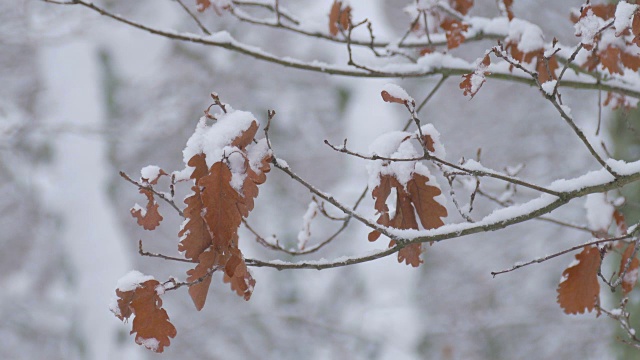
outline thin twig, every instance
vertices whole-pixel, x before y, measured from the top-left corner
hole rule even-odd
[[[174,0],[177,1],[180,5],[191,18],[195,21],[197,25],[201,30],[201,31],[207,35],[211,35],[212,34],[200,21],[189,9],[182,1],[183,0]]]
[[[292,68],[329,74],[354,77],[377,78],[414,78],[427,77],[435,75],[446,75],[451,76],[468,74],[472,70],[469,66],[465,68],[443,67],[436,67],[425,70],[420,67],[412,67],[408,70],[392,71],[372,68],[373,72],[368,72],[361,69],[346,69],[342,66],[312,62],[306,62],[290,58],[281,58],[255,47],[243,44],[227,36],[216,37],[212,36],[203,37],[192,34],[180,33],[158,29],[133,21],[116,14],[112,13],[97,5],[80,0],[72,0],[68,2],[59,4],[70,5],[80,5],[120,22],[153,34],[176,40],[223,48],[233,51],[261,60]],[[603,83],[599,84],[581,81],[562,81],[560,86],[578,89],[600,89],[640,99],[640,91],[622,86]],[[537,85],[531,78],[508,72],[493,71],[485,76],[489,78],[504,80],[531,85]],[[363,41],[363,46],[369,46],[369,42]],[[56,3],[51,0],[40,0],[45,2]],[[355,46],[355,40],[350,43]]]
[[[180,216],[184,218],[184,214],[182,210],[177,206],[173,200],[168,198],[165,194],[157,191],[150,185],[144,185],[133,180],[125,173],[122,171],[118,172],[122,178],[131,183],[135,185],[140,189],[151,191],[155,196],[157,196],[173,207]]]
[[[545,262],[546,261],[573,251],[581,249],[587,246],[595,245],[617,241],[629,238],[636,235],[632,234],[628,234],[620,237],[605,239],[601,239],[589,242],[549,255],[531,260],[527,262],[515,265],[509,269],[493,272],[490,274],[494,277],[497,275],[510,272],[527,266],[532,264]]]
[[[180,262],[193,263],[196,261],[192,261],[187,259],[170,256],[158,253],[154,253],[148,252],[143,250],[143,244],[142,240],[139,240],[139,242],[138,253],[142,256],[161,258],[165,260],[175,261]]]
[[[562,193],[520,180],[516,178],[500,174],[496,172],[489,172],[485,171],[468,169],[458,165],[454,164],[430,154],[415,158],[392,158],[380,156],[376,154],[367,155],[352,151],[343,146],[336,146],[325,140],[324,143],[335,151],[368,160],[405,161],[411,161],[430,160],[435,162],[455,169],[470,175],[495,178],[506,182],[519,185],[541,192],[556,196],[561,196]]]

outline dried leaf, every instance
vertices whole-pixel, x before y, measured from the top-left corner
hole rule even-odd
[[[189,286],[189,294],[197,310],[200,311],[203,307],[206,301],[207,296],[211,281],[211,274],[224,261],[221,257],[220,252],[216,251],[212,245],[199,255],[198,260],[198,265],[193,269],[187,271],[187,282],[201,281],[197,283]]]
[[[334,1],[334,2],[331,8],[329,16],[329,32],[332,36],[336,36],[337,35],[339,30],[338,26],[338,22],[340,17],[340,10],[342,3],[338,1]]]
[[[463,15],[466,15],[473,6],[474,4],[474,0],[450,0],[449,2],[452,8]]]
[[[627,51],[622,50],[620,54],[620,60],[623,65],[623,66],[636,72],[640,69],[640,56],[631,54],[626,52]]]
[[[258,129],[258,123],[254,120],[249,127],[249,128],[242,132],[231,142],[231,146],[234,146],[240,148],[240,150],[244,150],[249,144],[251,144],[256,134]]]
[[[402,104],[406,104],[406,100],[390,95],[386,90],[383,90],[381,93],[382,99],[386,102]]]
[[[201,310],[205,303],[211,280],[210,273],[219,268],[225,268],[225,282],[230,282],[232,289],[247,300],[250,298],[255,282],[246,267],[242,253],[238,248],[238,237],[237,232],[243,217],[247,217],[254,206],[254,200],[258,195],[258,185],[266,180],[266,173],[270,171],[271,153],[266,153],[260,161],[259,169],[254,170],[250,165],[245,148],[250,145],[257,130],[257,123],[253,122],[249,128],[233,140],[232,144],[242,150],[245,157],[245,176],[241,194],[231,186],[232,173],[225,163],[217,162],[212,165],[207,174],[197,179],[193,194],[185,200],[188,206],[185,210],[186,219],[180,234],[184,239],[180,242],[179,249],[185,252],[185,256],[190,259],[197,259],[198,265],[187,273],[189,282],[202,280],[198,283],[190,286],[189,293],[197,309]],[[202,163],[203,160],[193,158],[195,169],[194,174],[201,173],[196,163]]]
[[[380,215],[377,222],[382,225],[402,229],[419,229],[416,212],[424,229],[436,228],[444,224],[440,218],[447,215],[446,209],[433,198],[441,194],[440,189],[434,186],[427,185],[428,178],[420,174],[414,173],[405,188],[393,175],[381,175],[379,184],[373,189],[374,207]],[[418,243],[403,247],[398,254],[398,261],[417,267],[422,261],[420,257],[422,250],[422,245]],[[389,214],[389,209],[386,203],[392,189],[395,189],[396,197],[396,209],[392,219]],[[368,237],[369,241],[376,241],[381,234],[377,231],[372,231]],[[395,246],[395,242],[391,241],[389,247]]]
[[[622,256],[618,274],[622,274],[626,265],[628,260],[633,256],[634,256],[624,276],[621,284],[623,291],[624,295],[625,295],[632,291],[633,288],[637,282],[638,278],[638,274],[640,263],[637,257],[637,254],[634,254],[635,247],[635,243],[630,243],[627,247]]]
[[[632,41],[632,43],[638,46],[640,46],[640,16],[637,12],[633,17],[631,31],[634,36],[634,38]]]
[[[430,54],[436,51],[437,50],[433,47],[426,47],[422,49],[421,49],[419,53],[420,56],[424,56],[425,55]]]
[[[135,342],[151,350],[160,353],[165,349],[163,348],[170,345],[170,338],[174,338],[177,332],[174,326],[172,325],[166,312],[162,307],[162,301],[156,290],[160,283],[156,280],[148,280],[135,289],[130,291],[125,291],[115,290],[118,297],[118,306],[120,313],[116,315],[122,320],[128,319],[132,314],[135,315],[132,325],[131,335],[136,333]]]
[[[504,5],[507,16],[510,22],[514,17],[515,17],[513,11],[513,0],[502,0],[502,1]]]
[[[614,18],[616,9],[616,4],[598,4],[594,5],[590,5],[591,10],[592,10],[594,15],[603,19],[606,20]],[[585,9],[587,8],[586,6]]]
[[[599,52],[599,56],[602,66],[606,69],[612,74],[616,73],[622,75],[623,72],[619,65],[621,50],[617,47],[610,45],[604,50]]]
[[[445,207],[434,199],[441,194],[441,190],[437,187],[428,185],[429,178],[420,174],[414,173],[412,179],[408,181],[407,188],[409,197],[417,213],[421,223],[424,229],[433,229],[444,225],[442,219],[448,215]]]
[[[149,190],[141,187],[140,192],[146,196],[148,200],[144,214],[142,209],[136,206],[130,210],[132,216],[137,219],[137,223],[141,226],[146,230],[154,230],[160,223],[164,219],[161,215],[158,210],[159,204],[155,201],[153,193]]]
[[[185,220],[178,235],[181,240],[178,245],[178,251],[184,252],[185,258],[189,259],[193,261],[197,261],[200,254],[212,244],[212,238],[205,221],[202,216],[204,208],[202,203],[200,187],[196,185],[192,187],[193,193],[183,201],[187,205],[184,211]]]
[[[351,22],[351,8],[352,7],[348,6],[341,11],[339,24],[342,29],[344,30],[348,30],[350,26]]]
[[[471,99],[476,95],[479,90],[486,81],[485,77],[475,72],[463,75],[463,81],[459,84],[459,88],[463,90],[463,95],[465,96],[470,95]]]
[[[615,221],[618,232],[621,235],[626,235],[628,230],[624,214],[619,210],[615,208],[613,215],[614,221]]]
[[[180,241],[178,245],[178,250],[184,252],[185,258],[189,259],[193,261],[197,261],[199,256],[212,244],[212,240],[210,232],[202,216],[204,208],[201,197],[201,189],[198,183],[200,178],[207,175],[208,170],[205,159],[206,154],[196,154],[189,160],[188,165],[195,168],[190,178],[195,180],[196,185],[192,187],[192,194],[185,198],[184,202],[186,205],[184,212],[185,219],[178,234]]]
[[[555,72],[559,67],[559,65],[555,56],[555,55],[548,59],[549,60],[545,59],[543,51],[540,52],[537,58],[536,70],[538,74],[538,79],[540,83],[545,83],[545,82],[557,79]]]
[[[329,14],[329,32],[332,36],[336,36],[341,28],[343,30],[348,30],[351,22],[351,7],[347,6],[343,8],[342,5],[343,5],[341,1],[334,1]]]
[[[432,153],[435,152],[434,141],[430,135],[427,134],[422,136],[422,141],[425,145],[428,151]]]
[[[203,12],[212,5],[210,0],[198,0],[196,1],[197,5],[197,9],[199,12]]]
[[[459,46],[464,42],[465,38],[463,34],[469,27],[469,25],[464,23],[459,20],[451,18],[446,18],[440,24],[441,28],[445,30],[445,33],[447,41],[447,45],[448,49],[453,49]]]
[[[226,283],[230,283],[231,289],[235,291],[238,295],[243,297],[246,301],[250,300],[254,287],[256,282],[251,275],[247,267],[241,252],[237,249],[231,249],[231,257],[225,267],[225,274],[222,280]]]
[[[563,273],[563,277],[557,289],[558,294],[557,301],[567,314],[576,314],[585,312],[585,310],[592,311],[599,302],[599,285],[597,275],[601,262],[601,257],[600,252],[597,247],[592,246],[590,247],[585,247],[583,251],[575,256],[577,261],[568,267]]]

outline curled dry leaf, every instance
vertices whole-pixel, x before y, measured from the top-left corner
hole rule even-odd
[[[463,90],[463,95],[465,96],[469,95],[472,99],[476,95],[479,90],[486,81],[486,79],[483,74],[474,72],[472,73],[466,74],[462,76],[463,80],[459,85],[459,88]]]
[[[634,254],[635,248],[635,243],[630,243],[627,247],[622,256],[621,260],[618,274],[620,275],[624,274],[621,284],[623,291],[624,295],[628,294],[632,290],[636,283],[638,279],[638,274],[640,263],[637,257],[637,254]],[[626,271],[624,271],[627,263],[633,255],[630,264]]]
[[[163,218],[159,212],[159,204],[155,201],[153,193],[149,190],[142,187],[139,192],[143,194],[147,197],[148,201],[146,206],[146,210],[141,208],[137,206],[131,209],[130,212],[133,217],[137,219],[137,223],[141,226],[146,230],[153,230],[159,225]]]
[[[170,345],[170,338],[174,338],[177,333],[176,329],[171,322],[166,312],[162,307],[162,301],[156,290],[161,284],[156,280],[148,280],[141,284],[133,290],[127,291],[122,291],[116,288],[117,302],[117,317],[124,321],[132,315],[135,315],[132,325],[131,334],[136,334],[135,340],[138,344],[142,345],[151,350],[159,353],[163,352],[164,348]]]
[[[348,30],[351,22],[351,7],[347,6],[343,7],[343,3],[340,1],[334,1],[329,14],[329,32],[332,36],[336,36],[340,30]]]
[[[395,97],[390,94],[385,90],[384,89],[381,93],[381,95],[382,99],[386,102],[402,104],[406,104],[406,100],[396,97]]]
[[[585,311],[591,312],[599,302],[599,285],[597,275],[601,262],[601,257],[599,249],[593,246],[583,248],[585,249],[574,257],[577,259],[564,271],[562,279],[557,289],[558,294],[557,301],[567,314],[573,314],[584,313]]]

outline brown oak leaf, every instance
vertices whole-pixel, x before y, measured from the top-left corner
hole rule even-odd
[[[444,28],[447,41],[447,45],[448,49],[452,49],[456,48],[464,42],[465,38],[464,33],[470,26],[457,19],[447,17],[442,21],[440,25],[443,30]]]
[[[120,313],[115,315],[122,320],[128,319],[131,315],[135,316],[133,320],[131,334],[136,334],[135,341],[153,351],[159,353],[163,352],[164,348],[170,345],[170,338],[174,338],[177,333],[176,329],[171,322],[166,312],[162,307],[162,301],[156,289],[161,285],[157,280],[148,280],[143,283],[133,290],[127,291],[123,291],[116,289],[118,311]]]
[[[136,206],[130,210],[132,216],[137,219],[137,223],[141,226],[146,230],[154,230],[160,223],[164,219],[158,211],[159,205],[154,198],[153,192],[145,188],[141,188],[139,192],[143,194],[147,197],[148,201],[146,206],[146,210],[144,210]]]
[[[513,0],[502,0],[502,1],[504,5],[507,16],[510,22],[514,17],[515,17],[513,11]]]
[[[340,1],[334,1],[331,8],[329,15],[329,32],[332,36],[336,36],[340,30],[348,30],[351,22],[351,7],[349,6],[343,7],[343,3]]]
[[[211,235],[202,215],[204,208],[201,198],[201,191],[197,181],[207,174],[208,170],[205,159],[207,155],[201,154],[197,154],[189,160],[188,165],[195,168],[191,176],[196,183],[192,188],[193,193],[189,196],[185,198],[184,202],[186,205],[184,212],[185,219],[178,234],[180,241],[178,247],[179,251],[184,252],[185,258],[189,259],[193,261],[197,261],[200,254],[206,250],[212,243]]]
[[[621,285],[623,290],[624,295],[628,294],[632,290],[636,283],[638,279],[638,274],[640,263],[637,257],[637,254],[634,254],[635,248],[635,243],[630,243],[627,247],[622,256],[621,260],[618,274],[622,275],[624,271],[626,265],[629,259],[633,256],[633,258],[627,270],[624,274]]]
[[[441,218],[447,216],[446,208],[433,198],[441,194],[440,188],[428,184],[428,177],[414,172],[411,178],[404,187],[393,175],[381,175],[379,184],[372,190],[372,195],[375,200],[374,207],[380,215],[377,221],[380,225],[401,229],[418,229],[418,219],[425,229],[436,228],[443,225]],[[423,244],[417,243],[402,248],[398,254],[398,261],[416,267],[423,262],[420,258]],[[389,213],[389,209],[386,203],[393,189],[395,189],[396,199],[396,210],[392,219]],[[381,234],[377,231],[372,231],[368,237],[369,241],[376,241]],[[395,242],[391,241],[389,247],[395,246]]]
[[[473,6],[474,4],[474,0],[450,0],[449,2],[452,8],[458,12],[463,15],[466,15]]]
[[[585,249],[574,257],[577,261],[564,270],[562,280],[557,289],[558,294],[557,301],[567,314],[573,314],[584,313],[586,311],[591,312],[599,302],[599,285],[597,275],[601,262],[601,257],[599,249],[593,246],[583,248]]]
[[[406,104],[407,101],[403,99],[396,97],[395,97],[390,94],[385,90],[384,89],[381,93],[381,98],[382,96],[383,101],[392,103],[405,104]]]

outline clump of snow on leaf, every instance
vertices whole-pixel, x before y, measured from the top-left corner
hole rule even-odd
[[[585,206],[587,214],[587,218],[589,225],[592,230],[602,230],[606,231],[609,227],[612,221],[615,208],[607,201],[604,193],[595,193],[587,195]]]
[[[213,125],[207,126],[207,117],[202,117],[199,122],[194,133],[189,139],[183,152],[183,160],[185,164],[195,155],[203,152],[206,156],[207,166],[211,166],[222,159],[224,155],[230,155],[224,152],[230,148],[224,149],[231,145],[232,141],[250,127],[255,118],[250,112],[233,110],[228,107],[228,113],[216,115],[218,119]]]
[[[254,172],[260,174],[261,162],[269,152],[268,145],[264,138],[256,143],[250,143],[243,151],[233,144],[234,140],[244,135],[252,126],[257,127],[255,117],[251,112],[233,110],[228,104],[226,113],[220,113],[215,115],[217,119],[211,125],[207,125],[208,118],[204,117],[200,119],[195,131],[188,141],[183,153],[183,160],[186,166],[184,170],[174,173],[177,180],[184,180],[189,178],[193,170],[188,164],[189,160],[194,156],[201,153],[205,155],[207,167],[211,167],[215,163],[221,161],[226,157],[226,162],[232,174],[231,185],[236,191],[241,192],[246,175],[246,160]]]
[[[574,25],[575,31],[575,35],[581,38],[581,42],[586,45],[590,45],[594,43],[595,36],[596,36],[599,30],[604,24],[604,20],[601,18],[596,16],[590,8],[584,17],[580,18],[578,22]]]
[[[409,141],[405,140],[413,135],[407,132],[399,131],[393,131],[382,135],[375,140],[369,147],[369,151],[371,155],[376,155],[387,158],[402,159],[406,159],[417,158],[421,155]],[[390,162],[386,160],[375,160],[368,164],[367,169],[369,173],[369,187],[373,190],[379,183],[381,175],[394,175],[399,182],[404,186],[410,180],[414,169],[414,163],[410,161],[398,161]]]
[[[446,151],[440,139],[440,134],[432,124],[426,124],[421,126],[421,131],[424,136],[430,136],[434,150],[432,154],[433,155],[443,160],[446,156]],[[419,135],[419,131],[415,131],[414,135]]]
[[[540,27],[522,19],[515,18],[509,22],[509,30],[507,38],[507,42],[518,43],[517,48],[524,53],[534,52],[544,48],[544,37],[543,32]]]
[[[162,173],[163,172],[161,168],[155,165],[150,165],[141,169],[141,180],[143,180],[146,182],[152,182],[158,178]]]
[[[613,25],[616,31],[616,36],[620,36],[625,30],[631,26],[631,23],[634,12],[638,9],[638,5],[630,4],[624,1],[620,1],[617,5],[615,13],[615,17]]]
[[[407,103],[415,103],[415,101],[404,89],[397,85],[392,83],[388,83],[384,85],[381,93],[384,100],[388,102]]]
[[[119,290],[123,292],[135,290],[137,288],[143,283],[149,280],[154,280],[154,276],[146,275],[136,270],[132,270],[118,280],[116,287]]]

